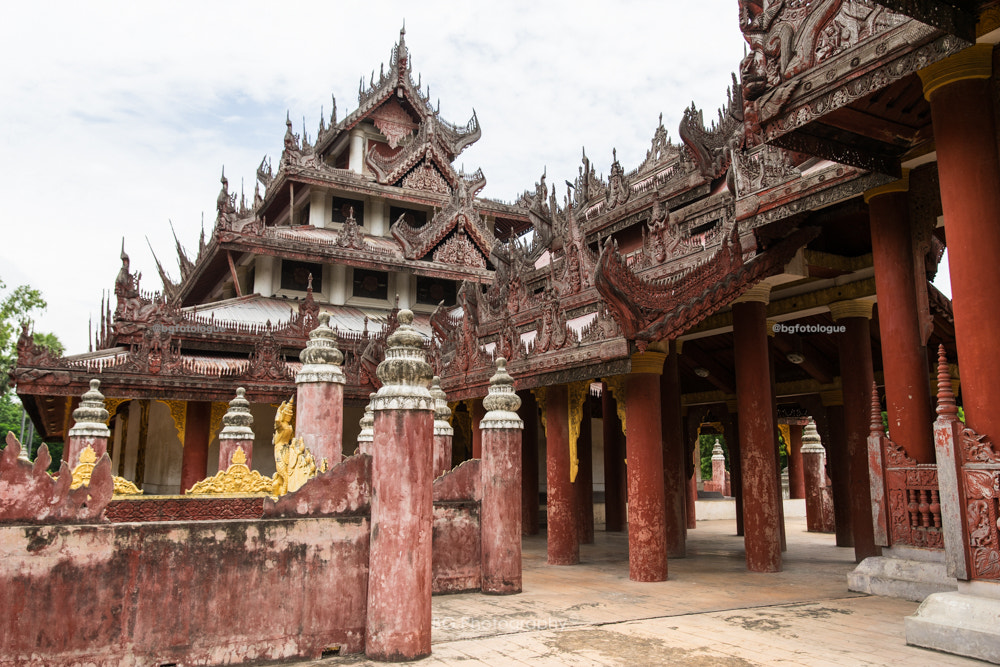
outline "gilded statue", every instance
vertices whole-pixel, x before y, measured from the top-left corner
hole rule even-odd
[[[277,451],[279,447],[288,445],[291,441],[294,434],[292,423],[294,412],[294,397],[280,404],[275,416],[274,427],[274,433],[272,443]]]
[[[297,490],[309,480],[317,474],[317,466],[311,453],[305,446],[300,436],[283,445],[275,445],[274,453],[276,468],[271,493],[275,496],[280,496]]]

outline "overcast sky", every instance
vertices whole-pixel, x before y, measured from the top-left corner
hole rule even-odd
[[[146,237],[172,276],[179,277],[168,220],[193,255],[203,215],[210,234],[223,164],[232,189],[252,195],[256,168],[265,153],[279,161],[286,113],[314,139],[322,106],[328,118],[334,93],[340,118],[357,107],[358,80],[387,63],[404,18],[413,67],[441,103],[442,118],[463,125],[476,109],[484,137],[458,158],[468,171],[481,166],[488,182],[484,195],[510,201],[534,184],[545,166],[554,185],[576,176],[583,145],[599,172],[608,173],[613,146],[627,171],[643,160],[661,113],[673,141],[683,109],[693,101],[714,118],[744,50],[736,0],[701,0],[697,3],[659,2],[505,2],[496,7],[471,2],[279,3],[125,2],[8,3],[0,27],[0,185],[3,195],[0,277],[11,287],[27,282],[42,291],[50,306],[35,328],[56,333],[71,353],[87,351],[87,316],[97,317],[102,290],[112,290],[122,237],[145,290],[161,288]]]

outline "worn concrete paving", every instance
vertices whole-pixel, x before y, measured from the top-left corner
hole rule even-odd
[[[804,519],[786,520],[788,549],[781,574],[746,573],[742,543],[733,521],[705,521],[688,533],[687,558],[670,560],[668,582],[640,583],[628,581],[627,536],[598,531],[595,545],[581,545],[581,564],[561,567],[545,565],[545,536],[524,538],[524,593],[501,597],[467,593],[433,598],[433,655],[412,665],[675,665],[697,667],[720,665],[855,666],[904,664],[908,667],[948,665],[983,665],[978,661],[906,646],[902,619],[916,610],[917,603],[850,593],[846,587],[846,575],[854,566],[853,550],[835,547],[833,535],[806,533]],[[376,665],[361,656],[332,656],[322,660],[303,662],[299,666]]]

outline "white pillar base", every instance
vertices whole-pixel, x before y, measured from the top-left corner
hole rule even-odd
[[[1000,664],[1000,584],[979,581],[969,582],[960,582],[958,591],[933,594],[926,598],[915,614],[904,619],[906,640],[907,644],[955,654]]]
[[[848,589],[852,591],[903,599],[920,602],[932,594],[955,591],[957,587],[956,579],[947,576],[944,551],[898,546],[883,549],[883,556],[867,558],[847,575]]]

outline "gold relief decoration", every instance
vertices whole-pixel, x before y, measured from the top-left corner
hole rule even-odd
[[[73,469],[70,489],[77,489],[83,486],[89,486],[90,480],[97,461],[96,452],[89,444],[80,454],[80,463]],[[138,495],[144,492],[139,489],[131,482],[119,476],[113,476],[113,495]]]
[[[186,409],[187,405],[186,401],[170,400],[156,399],[161,403],[165,405],[169,410],[180,442],[183,448],[185,440],[186,414]]]
[[[105,422],[106,426],[110,424],[110,420],[115,416],[118,407],[123,403],[130,401],[132,399],[124,398],[104,398],[105,409],[108,411],[108,417]]]
[[[222,427],[223,418],[227,411],[228,407],[228,402],[212,402],[210,416],[210,428],[209,443],[218,435]]]
[[[575,482],[579,470],[578,447],[578,439],[581,431],[582,421],[584,414],[584,407],[591,383],[589,379],[568,384],[568,403],[570,466],[570,483]]]
[[[294,417],[294,397],[281,403],[277,409],[274,421],[274,434],[272,439],[272,443],[275,448],[275,454],[277,458],[278,448],[286,446],[290,444],[294,435],[293,421]]]
[[[538,387],[536,388],[530,389],[531,393],[535,396],[536,402],[540,411],[540,418],[544,434],[547,428],[546,421],[546,387]]]
[[[257,471],[251,471],[246,464],[246,456],[242,447],[237,447],[232,457],[230,466],[224,471],[220,471],[215,475],[197,483],[185,493],[191,495],[234,494],[272,494],[273,482],[271,478],[262,475]]]
[[[779,424],[778,427],[781,435],[784,441],[786,449],[786,452],[790,457],[791,453],[791,447],[790,424]]]
[[[130,481],[118,476],[113,476],[113,495],[141,495],[145,493]]]
[[[626,394],[623,376],[604,377],[602,380],[614,396],[616,404],[616,409],[621,425],[623,435],[627,436],[626,417]]]
[[[75,489],[89,485],[90,479],[97,460],[96,453],[94,449],[89,445],[81,451],[79,464],[73,469],[72,476],[71,489]]]
[[[276,472],[273,478],[271,493],[275,496],[279,496],[296,491],[317,474],[317,467],[313,455],[305,446],[302,437],[292,439],[290,443],[275,445],[274,452],[276,467]],[[324,458],[323,465],[325,470],[327,464]]]

